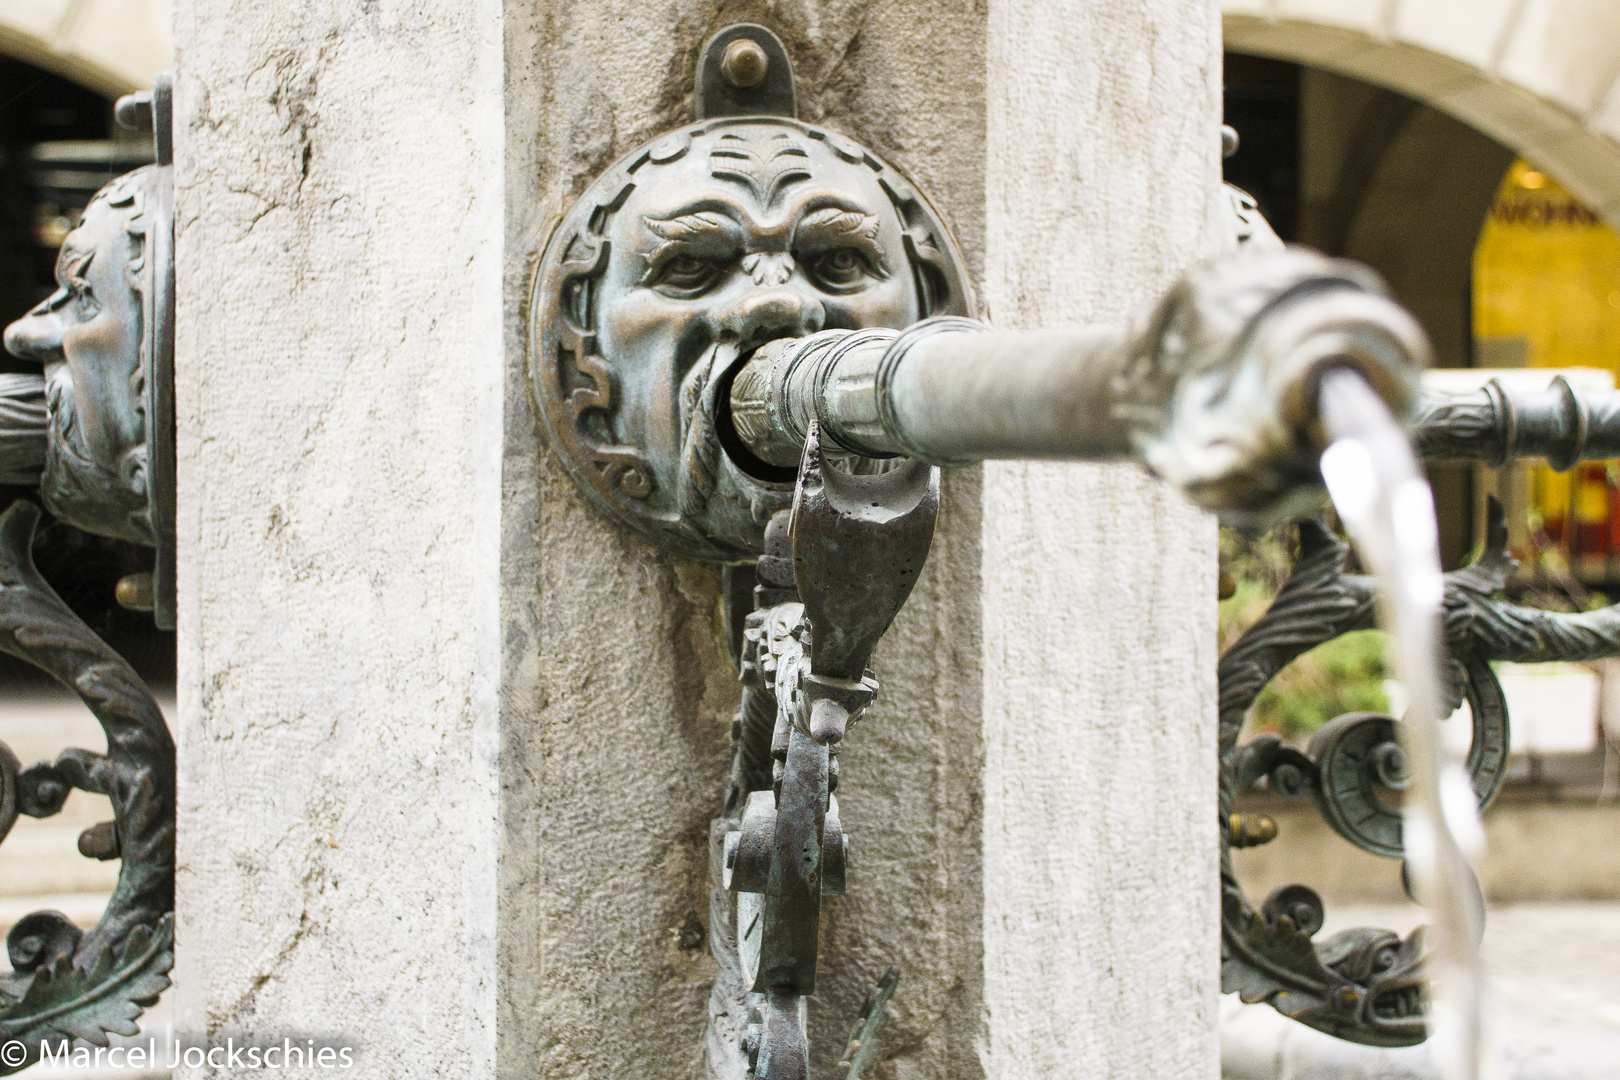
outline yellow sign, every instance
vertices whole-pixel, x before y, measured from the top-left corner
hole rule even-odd
[[[1508,170],[1475,249],[1473,327],[1479,366],[1592,367],[1620,371],[1620,237],[1555,181],[1521,159]],[[1606,477],[1616,472],[1593,465],[1562,476],[1543,466],[1532,469],[1531,505],[1550,539],[1563,543],[1573,494],[1578,521],[1570,542],[1571,554],[1599,554],[1611,551],[1610,507],[1617,493]]]

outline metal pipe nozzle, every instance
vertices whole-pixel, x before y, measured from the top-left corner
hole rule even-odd
[[[1029,331],[1001,331],[960,317],[927,320],[907,329],[837,330],[768,342],[743,362],[730,387],[730,413],[735,432],[751,453],[772,466],[795,467],[812,420],[819,422],[824,445],[868,458],[903,456],[946,467],[992,459],[1137,460],[1206,507],[1254,517],[1321,494],[1316,460],[1322,441],[1315,389],[1323,372],[1335,367],[1355,368],[1398,417],[1406,415],[1416,397],[1416,373],[1428,360],[1424,333],[1364,269],[1295,248],[1278,252],[1243,252],[1194,270],[1145,316],[1127,326]]]

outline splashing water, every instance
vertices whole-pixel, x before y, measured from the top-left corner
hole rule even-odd
[[[1469,859],[1483,853],[1484,841],[1476,795],[1464,766],[1447,753],[1442,741],[1441,614],[1444,590],[1432,496],[1404,431],[1372,388],[1354,371],[1335,368],[1322,378],[1318,406],[1329,445],[1320,458],[1320,469],[1329,494],[1366,568],[1378,580],[1379,619],[1389,635],[1394,663],[1410,694],[1410,706],[1400,730],[1412,777],[1405,810],[1404,845],[1416,897],[1433,911],[1435,940],[1430,955],[1430,1017],[1437,1058],[1445,1080],[1495,1080],[1501,1074],[1485,1045],[1482,1021],[1484,982],[1478,952],[1484,916]]]

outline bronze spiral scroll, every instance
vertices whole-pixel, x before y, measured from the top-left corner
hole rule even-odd
[[[60,913],[42,910],[26,917],[13,928],[6,942],[12,972],[0,976],[0,1043],[19,1040],[29,1052],[20,1064],[0,1063],[2,1075],[36,1062],[42,1045],[78,1038],[103,1046],[109,1033],[136,1034],[135,1021],[169,984],[167,973],[172,965],[176,772],[174,745],[156,701],[132,668],[69,609],[34,568],[30,550],[40,510],[21,500],[0,515],[0,650],[36,665],[79,694],[107,734],[107,754],[69,748],[53,760],[19,769],[11,751],[0,744],[0,840],[20,813],[42,818],[58,813],[72,788],[106,795],[112,803],[117,851],[122,862],[116,888],[97,926],[84,934]]]
[[[1400,787],[1395,719],[1381,714],[1349,714],[1328,723],[1304,752],[1267,733],[1241,745],[1238,740],[1247,710],[1270,680],[1299,655],[1344,633],[1373,626],[1374,595],[1370,579],[1343,570],[1348,548],[1318,521],[1299,524],[1300,553],[1290,576],[1266,613],[1222,656],[1219,667],[1220,819],[1222,823],[1223,989],[1251,1002],[1267,1000],[1286,1015],[1338,1037],[1371,1045],[1394,1046],[1421,1043],[1428,1033],[1422,1010],[1422,931],[1401,939],[1387,929],[1359,928],[1314,941],[1323,920],[1320,897],[1304,885],[1282,886],[1257,911],[1244,894],[1233,869],[1230,848],[1250,838],[1233,826],[1235,798],[1264,779],[1278,795],[1312,797],[1329,825],[1359,847],[1387,857],[1401,857],[1400,812],[1378,797],[1378,789]],[[1498,596],[1517,566],[1507,552],[1501,508],[1492,501],[1485,551],[1473,565],[1446,575],[1445,622],[1449,710],[1467,697],[1474,717],[1468,767],[1482,807],[1495,797],[1505,772],[1509,732],[1507,706],[1489,661],[1587,660],[1620,654],[1620,605],[1580,614],[1559,614],[1516,605]]]

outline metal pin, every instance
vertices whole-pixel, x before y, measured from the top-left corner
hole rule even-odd
[[[83,830],[78,839],[78,850],[84,857],[96,859],[100,861],[109,861],[121,857],[115,822],[103,822]]]
[[[740,38],[727,45],[721,64],[721,72],[730,84],[741,89],[748,89],[759,85],[764,80],[770,63],[764,49],[756,42],[747,38]]]
[[[134,573],[120,578],[115,587],[115,598],[118,604],[127,609],[149,612],[153,611],[155,606],[155,590],[153,573]]]

